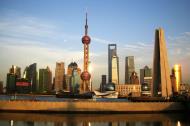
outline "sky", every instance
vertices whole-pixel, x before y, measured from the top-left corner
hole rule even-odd
[[[37,68],[45,68],[49,66],[54,76],[56,62],[64,62],[66,69],[70,62],[75,61],[82,70],[83,68],[83,47],[81,39],[84,34],[85,16],[86,10],[88,13],[89,36],[91,37],[90,50],[90,59],[93,70],[92,71],[92,76],[93,88],[99,87],[102,74],[108,74],[108,44],[117,44],[117,52],[119,59],[120,83],[124,83],[125,56],[135,56],[135,69],[139,76],[139,69],[147,65],[152,68],[153,59],[154,33],[156,28],[163,27],[165,34],[165,38],[168,51],[168,59],[171,70],[174,64],[181,64],[182,68],[182,77],[183,83],[190,83],[190,1],[188,0],[0,0],[0,80],[3,80],[5,86],[6,74],[12,65],[20,66],[23,72],[25,67],[33,63],[37,63]]]

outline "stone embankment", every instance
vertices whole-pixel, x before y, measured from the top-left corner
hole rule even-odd
[[[0,101],[0,110],[5,111],[32,111],[36,112],[40,111],[47,112],[92,112],[96,113],[100,112],[159,112],[178,111],[183,111],[186,109],[184,105],[184,103],[178,102],[110,102],[90,101],[71,101],[57,102],[37,101]]]

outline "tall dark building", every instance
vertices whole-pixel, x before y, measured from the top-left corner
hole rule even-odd
[[[142,69],[140,69],[140,84],[144,83],[144,77],[152,77],[152,69],[147,66],[146,66]]]
[[[103,92],[104,90],[104,88],[106,84],[106,75],[102,75],[102,79],[101,77],[102,80],[100,86],[100,91]]]
[[[24,78],[27,79],[28,79],[28,80],[31,84],[32,88],[31,86],[31,91],[33,92],[37,92],[38,88],[37,77],[37,64],[35,63],[32,64],[28,66],[30,67],[26,67],[24,71]]]
[[[152,94],[154,96],[158,96],[160,91],[162,97],[170,97],[172,94],[172,87],[170,77],[168,60],[167,53],[166,45],[164,36],[164,32],[162,28],[158,28],[160,29],[156,29],[155,34],[155,43],[154,50],[153,67],[153,77]]]
[[[8,93],[14,93],[16,90],[16,83],[17,79],[21,77],[21,68],[13,65],[12,66],[9,70],[9,74],[8,72],[7,77],[6,89]]]
[[[108,82],[112,82],[116,84],[119,84],[119,59],[117,55],[117,48],[116,44],[109,44],[108,47]]]
[[[50,92],[51,91],[52,83],[52,73],[49,67],[45,68],[47,69],[39,69],[39,91],[42,92]]]
[[[106,75],[102,75],[102,83],[104,86],[107,82],[106,81]]]
[[[9,73],[8,72],[7,77],[6,88],[6,92],[9,93],[14,93],[16,90],[16,78],[17,78],[15,74]]]
[[[0,94],[3,93],[3,81],[0,81]]]
[[[126,85],[128,83],[130,83],[130,78],[131,74],[135,71],[134,56],[129,56],[125,58],[125,81]]]

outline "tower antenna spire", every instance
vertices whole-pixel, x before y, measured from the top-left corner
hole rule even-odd
[[[89,34],[88,33],[88,26],[87,21],[88,23],[87,15],[87,11],[86,14],[86,18],[85,31],[85,35]]]

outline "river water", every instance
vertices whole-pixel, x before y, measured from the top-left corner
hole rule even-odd
[[[46,113],[14,113],[0,112],[0,126],[190,126],[190,114],[186,113],[187,114],[181,113],[177,113],[157,114],[106,114],[66,114]]]

